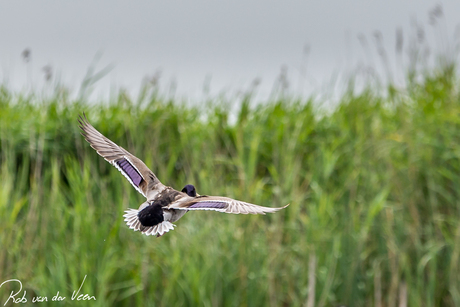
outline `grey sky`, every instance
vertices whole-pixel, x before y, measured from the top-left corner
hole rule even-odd
[[[269,92],[283,64],[288,68],[289,76],[294,81],[299,79],[301,68],[306,65],[308,82],[296,86],[307,92],[330,77],[334,71],[343,70],[357,61],[362,54],[356,37],[361,32],[370,38],[375,30],[381,30],[389,52],[394,50],[396,28],[402,27],[407,37],[412,19],[416,19],[428,29],[428,12],[437,4],[442,4],[446,22],[447,34],[451,36],[460,20],[460,0],[435,1],[427,0],[400,1],[342,0],[318,1],[286,1],[258,0],[209,1],[143,0],[128,1],[106,0],[93,1],[79,0],[22,0],[8,1],[0,0],[0,80],[7,80],[11,87],[19,89],[27,85],[27,70],[19,54],[26,48],[30,48],[32,52],[31,70],[33,83],[38,88],[43,82],[42,67],[49,64],[60,74],[62,81],[77,90],[85,72],[97,52],[102,52],[99,69],[113,62],[116,68],[98,85],[98,91],[108,91],[109,85],[122,86],[136,92],[144,76],[152,75],[161,68],[164,87],[174,78],[178,84],[178,91],[182,96],[200,96],[206,76],[211,76],[211,89],[215,92],[225,89],[237,90],[248,87],[254,78],[262,78],[260,91]],[[310,46],[310,55],[305,59],[303,51],[306,44]]]

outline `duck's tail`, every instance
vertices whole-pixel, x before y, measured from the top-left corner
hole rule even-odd
[[[139,210],[133,209],[128,209],[123,216],[125,218],[124,220],[130,229],[132,229],[135,231],[140,231],[147,236],[152,235],[157,235],[157,237],[161,236],[167,232],[174,229],[175,225],[168,221],[164,221],[156,225],[152,226],[143,226],[139,220],[138,216]]]

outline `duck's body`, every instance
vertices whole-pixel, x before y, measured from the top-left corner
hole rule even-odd
[[[85,138],[94,149],[107,161],[116,167],[141,194],[146,197],[146,201],[137,209],[129,209],[124,216],[127,224],[130,228],[148,235],[155,235],[160,236],[175,228],[172,223],[180,219],[188,210],[209,210],[237,214],[263,214],[277,211],[286,207],[276,208],[264,207],[219,196],[200,196],[192,185],[186,185],[180,192],[170,187],[163,185],[149,168],[139,159],[104,136],[91,125],[85,117],[80,116],[79,122]]]

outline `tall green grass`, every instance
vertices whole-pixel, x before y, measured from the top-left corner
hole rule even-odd
[[[334,110],[323,112],[314,101],[303,101],[285,98],[253,106],[250,96],[244,99],[234,122],[230,122],[230,102],[210,103],[205,107],[194,107],[163,99],[148,88],[135,102],[122,93],[115,102],[108,104],[89,104],[82,101],[71,102],[59,93],[50,98],[16,95],[2,87],[0,91],[0,282],[16,277],[23,282],[28,298],[38,295],[51,298],[59,291],[66,305],[111,306],[310,306],[394,306],[405,299],[410,306],[460,306],[460,93],[454,66],[428,72],[419,80],[411,80],[405,89],[392,88],[384,93],[369,88],[359,93],[348,91]],[[209,212],[191,212],[175,224],[179,227],[160,238],[147,237],[128,229],[122,218],[124,209],[138,207],[144,200],[118,172],[92,150],[79,133],[76,117],[85,111],[90,122],[105,135],[143,160],[164,183],[178,189],[189,183],[194,184],[200,194],[224,195],[266,206],[291,205],[285,210],[266,216],[238,216]],[[80,292],[95,296],[97,300],[85,303],[70,300],[73,291],[78,289],[85,275],[89,275]],[[9,293],[18,287],[10,283],[0,288],[0,303],[4,305]]]

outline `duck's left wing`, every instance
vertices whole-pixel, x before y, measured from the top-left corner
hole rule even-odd
[[[272,213],[280,210],[286,208],[289,204],[285,206],[276,208],[268,207],[261,206],[241,201],[235,200],[230,198],[218,196],[200,196],[184,202],[176,202],[167,207],[171,209],[188,210],[210,210],[227,213],[238,214],[259,214]]]
[[[80,128],[82,129],[82,134],[88,142],[92,148],[96,150],[98,154],[115,167],[124,175],[137,191],[146,197],[149,191],[155,190],[160,191],[164,189],[165,187],[158,179],[155,175],[144,163],[144,162],[132,154],[103,135],[89,123],[84,113],[79,119]]]

